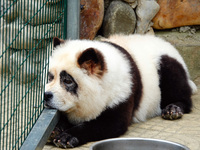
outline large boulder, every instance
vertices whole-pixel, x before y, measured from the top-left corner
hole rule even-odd
[[[155,0],[138,0],[138,5],[136,9],[137,19],[136,33],[143,34],[144,34],[150,30],[152,25],[151,19],[152,20],[159,10],[160,7],[159,6]]]
[[[103,21],[104,13],[104,0],[81,0],[81,23],[80,38],[83,39],[89,39],[93,40],[96,35],[99,29],[100,28]]]
[[[62,17],[58,17],[58,13],[56,12],[62,12],[63,7],[61,2],[58,2],[61,0],[49,0],[49,1],[44,3],[44,0],[19,0],[19,7],[20,5],[19,11],[19,15],[24,21],[25,22],[32,25],[38,25],[43,24],[56,22],[60,19],[62,19]]]
[[[14,0],[1,0],[1,4],[0,2],[1,8],[0,15],[3,16],[4,20],[8,23],[13,21],[18,15],[19,6],[18,4],[18,0],[12,1]]]
[[[35,49],[46,47],[45,42],[46,39],[48,39],[52,38],[56,36],[59,37],[61,34],[61,32],[59,32],[59,26],[60,28],[61,24],[45,24],[36,26],[28,25],[30,24],[24,25],[23,26],[22,21],[18,20],[16,20],[16,21],[6,25],[6,26],[3,27],[4,32],[1,33],[5,33],[1,36],[4,37],[3,44],[5,44],[6,47],[17,49],[24,49],[28,50],[33,48],[37,48]],[[43,33],[49,33],[47,34],[41,34]]]
[[[42,58],[47,58],[50,52],[49,53],[50,48],[48,44],[47,48],[40,49],[36,50],[28,50],[30,51],[25,50],[17,51],[10,56],[8,64],[9,64],[9,69],[10,73],[18,82],[22,84],[23,83],[33,82],[35,80],[36,82],[36,78],[40,78],[41,77],[43,76],[42,69],[44,69],[46,64],[48,60]],[[38,80],[40,79],[37,79]]]
[[[112,1],[107,10],[104,18],[103,27],[103,35],[106,37],[111,36],[109,35],[120,33],[127,34],[131,34],[133,33],[135,29],[136,19],[135,13],[131,6],[124,2],[120,1]]]
[[[198,0],[159,0],[157,1],[160,6],[160,10],[159,11],[152,21],[154,22],[153,28],[158,29],[165,29],[172,28],[189,25],[200,25],[200,1]]]

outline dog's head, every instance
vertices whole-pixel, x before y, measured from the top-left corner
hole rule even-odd
[[[72,117],[76,114],[76,118],[80,117],[86,120],[96,116],[103,110],[106,104],[100,99],[102,90],[101,83],[101,79],[106,72],[106,64],[103,56],[101,52],[91,46],[90,47],[90,42],[77,40],[73,41],[64,41],[57,38],[53,39],[55,49],[51,58],[50,57],[50,62],[48,76],[48,81],[45,87],[44,101],[45,107],[53,108],[67,113],[71,113]]]

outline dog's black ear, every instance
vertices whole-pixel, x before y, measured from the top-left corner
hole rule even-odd
[[[85,69],[89,75],[94,75],[98,77],[101,77],[104,73],[106,70],[106,65],[104,59],[104,58],[101,52],[93,48],[89,48],[87,49],[80,54],[78,58],[78,63],[80,67],[81,68]]]
[[[53,40],[53,46],[54,48],[61,44],[65,42],[64,40],[57,37],[54,37]]]

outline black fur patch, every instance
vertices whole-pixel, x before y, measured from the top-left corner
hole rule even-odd
[[[189,113],[191,110],[192,105],[191,96],[192,92],[190,87],[188,83],[188,79],[187,78],[186,73],[183,67],[177,60],[166,55],[164,55],[161,57],[160,64],[160,69],[158,72],[160,76],[160,86],[159,84],[161,91],[161,109],[164,109],[167,105],[171,104],[175,104],[175,105],[180,107],[184,114],[185,113]]]
[[[73,94],[77,94],[78,85],[77,84],[71,75],[70,75],[65,71],[61,71],[60,74],[60,83],[67,91],[72,93]]]
[[[97,53],[95,49],[91,48],[90,48],[86,50],[82,53],[82,54],[80,58],[78,60],[79,65],[83,64],[85,61],[90,61],[90,60],[94,62],[96,64],[101,63],[102,69],[101,67],[102,71],[104,67],[104,64],[102,60],[103,60],[103,57],[100,53],[100,52]]]
[[[140,102],[142,94],[142,83],[140,73],[137,66],[135,62],[129,53],[123,48],[116,44],[109,42],[104,42],[107,43],[113,46],[123,54],[127,59],[128,61],[129,59],[131,70],[130,74],[132,75],[132,83],[134,83],[134,86],[132,88],[132,94],[129,98],[129,101],[133,101],[134,102],[133,104],[133,113],[130,114],[133,114],[134,112],[134,111],[138,109]]]
[[[53,40],[53,47],[56,47],[60,45],[65,42],[63,39],[59,39],[58,37],[54,37]]]
[[[85,71],[86,69],[89,75],[93,74],[91,75],[96,75],[98,77],[102,77],[104,73],[106,70],[106,65],[104,61],[104,58],[100,51],[97,50],[93,48],[90,48],[86,49],[86,50],[82,52],[78,59],[78,63],[80,67],[85,69]]]
[[[50,72],[48,72],[48,83],[52,81],[54,79],[54,75]]]

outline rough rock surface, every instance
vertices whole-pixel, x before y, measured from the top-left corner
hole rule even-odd
[[[10,74],[14,76],[16,80],[21,79],[17,82],[22,83],[26,83],[30,81],[35,79],[38,71],[37,69],[39,68],[39,67],[35,65],[37,64],[32,62],[33,59],[31,55],[31,57],[27,57],[28,52],[24,50],[22,51],[17,52],[10,56]],[[20,76],[21,78],[18,77]]]
[[[25,0],[19,0],[19,7],[20,5],[19,12],[19,16],[26,22],[32,25],[38,25],[42,24],[51,23],[57,20],[62,19],[57,17],[58,13],[56,12],[60,12],[62,11],[62,7],[61,3],[58,3],[58,1],[53,2],[52,0],[49,1],[45,3],[44,2],[43,0],[33,0],[29,1]],[[43,11],[38,11],[39,6],[40,7],[42,7],[42,10]],[[40,5],[42,4],[42,6]]]
[[[200,25],[200,1],[198,0],[159,0],[157,1],[160,6],[160,9],[156,16],[155,16],[153,20],[154,24],[153,27],[156,29],[165,29],[183,26],[190,25]]]
[[[123,0],[126,2],[131,3],[133,3],[138,0]]]
[[[138,5],[136,10],[137,18],[137,22],[136,33],[143,34],[147,32],[150,28],[152,26],[152,22],[151,21],[157,13],[158,12],[160,7],[159,6],[155,0],[138,0]]]
[[[137,7],[138,3],[138,1],[136,1],[132,3],[129,3],[130,6],[134,9]]]
[[[10,0],[1,0],[0,6],[1,4],[1,10],[0,15],[3,15],[3,17],[6,22],[10,22],[14,20],[18,15],[18,8],[17,10],[18,6],[18,0],[14,1]],[[7,13],[4,13],[5,12]]]
[[[128,3],[129,3],[129,4],[134,10],[136,8],[137,4],[137,0],[122,0],[124,1]]]
[[[4,35],[2,35],[4,38],[3,43],[4,43],[6,47],[17,49],[31,49],[35,47],[38,48],[42,48],[46,46],[45,43],[45,39],[50,38],[57,36],[57,37],[60,36],[59,28],[60,24],[47,24],[36,26],[28,25],[24,26],[24,29],[20,31],[20,30],[23,26],[24,25],[19,22],[21,21],[15,21],[3,27],[4,32]],[[40,33],[42,32],[46,33],[47,31],[50,33],[44,37],[43,36],[45,35]],[[9,29],[12,27],[12,30]],[[6,33],[9,31],[9,34]],[[37,42],[41,40],[41,42]],[[12,44],[9,43],[12,42]],[[48,31],[49,29],[50,31]]]
[[[107,37],[112,34],[122,33],[125,34],[129,34],[133,33],[135,29],[136,19],[135,13],[133,9],[127,3],[120,1],[113,1],[109,6],[107,10],[104,18],[103,27],[103,34],[106,38]]]
[[[81,0],[81,29],[80,38],[83,39],[94,39],[95,36],[101,26],[102,22],[103,22],[104,10],[104,0],[91,0],[93,1],[85,0]]]
[[[104,0],[104,13],[106,11],[112,1],[113,0]]]
[[[24,84],[22,83],[27,83],[34,80],[40,73],[41,70],[40,70],[43,65],[45,65],[47,60],[40,58],[47,58],[48,52],[51,48],[49,44],[46,48],[35,50],[25,50],[17,51],[11,54],[10,52],[10,57],[6,56],[9,58],[8,68],[10,72],[11,76],[12,74],[18,82]]]

